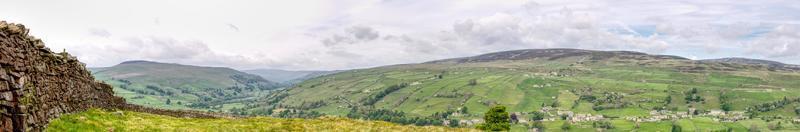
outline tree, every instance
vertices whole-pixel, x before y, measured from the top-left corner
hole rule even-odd
[[[682,130],[681,126],[677,125],[679,124],[673,123],[672,125],[671,132],[682,132]]]
[[[477,126],[478,129],[490,131],[505,131],[510,130],[510,117],[508,112],[506,111],[506,107],[502,106],[495,106],[485,113],[484,117],[485,123]]]
[[[469,84],[468,85],[472,86],[476,86],[478,83],[476,79],[471,79],[470,81],[469,79]]]
[[[555,108],[560,106],[559,102],[558,101],[554,101],[551,105],[551,107]]]
[[[795,113],[799,115],[800,115],[800,107],[796,107],[795,109]]]
[[[593,125],[594,128],[612,129],[614,128],[612,124],[610,122],[606,121],[596,121],[598,122],[594,122]]]
[[[544,119],[545,115],[545,113],[537,111],[535,111],[531,113],[532,117],[531,116],[531,120],[536,121],[540,121]]]
[[[561,129],[565,131],[572,129],[571,128],[571,124],[567,121],[566,121],[562,124]]]
[[[448,123],[448,126],[453,127],[458,127],[459,123],[458,120],[454,119],[450,119]]]
[[[727,112],[732,110],[733,109],[731,104],[727,103],[723,103],[721,106],[721,108],[722,110]]]
[[[665,100],[666,100],[666,104],[671,104],[672,98],[672,96],[670,95],[668,95]]]

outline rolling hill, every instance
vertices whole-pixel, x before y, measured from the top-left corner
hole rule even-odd
[[[341,71],[294,71],[274,69],[255,69],[251,70],[244,70],[242,71],[251,74],[258,75],[268,80],[284,84],[289,84],[287,85],[298,83],[308,79],[324,75],[336,73]]]
[[[745,65],[759,65],[768,67],[768,70],[776,71],[777,70],[792,70],[796,71],[800,70],[800,65],[797,65],[787,64],[779,62],[767,60],[752,59],[744,58],[722,58],[718,59],[714,59],[700,60],[700,62],[708,62],[731,63]]]
[[[247,102],[252,99],[280,87],[277,83],[266,80],[256,75],[249,74],[228,68],[218,67],[204,67],[176,64],[164,63],[145,61],[127,61],[111,67],[99,68],[92,68],[92,74],[98,79],[112,85],[117,96],[123,97],[130,103],[160,108],[175,109],[184,109],[226,111],[236,106],[240,106],[245,105],[241,102]]]
[[[466,126],[479,122],[483,112],[495,105],[506,106],[523,120],[529,120],[533,111],[548,113],[546,119],[558,124],[568,121],[587,124],[576,128],[592,130],[592,121],[609,121],[621,131],[643,130],[676,126],[686,129],[704,131],[745,130],[749,128],[765,129],[776,124],[784,123],[781,129],[800,130],[797,126],[786,123],[798,116],[796,109],[800,109],[800,71],[789,68],[772,68],[768,65],[745,64],[733,61],[698,61],[676,56],[656,55],[627,51],[600,51],[573,49],[531,49],[492,53],[469,57],[440,60],[416,64],[395,65],[365,69],[351,70],[307,80],[291,88],[284,89],[258,101],[268,107],[250,107],[249,111],[285,111],[290,110],[396,122],[407,123],[407,118],[420,118],[438,120],[457,120]],[[640,122],[650,122],[648,127],[638,127]]]

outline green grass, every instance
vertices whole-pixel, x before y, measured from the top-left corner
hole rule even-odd
[[[388,122],[356,120],[343,118],[329,117],[324,117],[316,119],[286,119],[263,117],[240,118],[234,119],[213,119],[181,118],[143,113],[124,111],[115,112],[96,109],[92,109],[84,112],[72,114],[63,115],[59,118],[52,120],[45,131],[51,132],[82,131],[207,131],[211,132],[226,131],[478,131],[473,129],[459,128],[453,128],[429,126],[409,126],[393,124]]]
[[[767,122],[759,119],[745,120],[738,122],[717,122],[712,120],[711,118],[699,117],[700,118],[682,119],[674,121],[641,122],[639,122],[637,128],[637,123],[628,120],[618,119],[613,119],[609,120],[613,127],[613,128],[604,130],[604,131],[619,132],[627,132],[631,131],[646,132],[670,132],[672,128],[673,123],[675,123],[681,127],[683,131],[698,131],[702,132],[713,131],[725,131],[732,130],[736,132],[747,131],[753,126],[757,127],[756,129],[763,131],[797,131],[799,130],[796,125],[788,122],[788,120],[781,120],[783,128],[774,130],[772,130],[768,127],[770,124],[775,125],[778,121]],[[576,123],[572,123],[569,131],[585,132],[596,131],[599,129],[592,126],[592,122],[578,122]],[[546,131],[560,132],[565,130],[560,129],[565,121],[561,120],[557,120],[555,121],[549,121],[543,122]],[[513,124],[510,131],[518,131],[520,132],[529,130],[525,124]]]
[[[677,123],[681,126],[684,131],[723,131],[728,129],[724,126],[723,123],[714,121],[712,119],[708,118],[695,118],[691,119],[686,119],[678,120]]]

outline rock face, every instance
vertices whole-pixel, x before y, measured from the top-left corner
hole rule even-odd
[[[55,53],[48,49],[41,40],[28,35],[28,29],[19,24],[11,24],[1,21],[0,26],[0,131],[42,131],[50,119],[55,118],[63,114],[82,111],[91,108],[117,108],[124,107],[125,103],[124,99],[113,96],[112,87],[95,80],[85,66],[74,57],[65,52]]]

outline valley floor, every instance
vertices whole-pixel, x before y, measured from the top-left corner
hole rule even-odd
[[[46,131],[51,132],[78,131],[183,131],[212,131],[216,132],[221,131],[478,131],[473,129],[440,127],[432,126],[408,126],[379,121],[372,121],[356,120],[344,118],[326,117],[315,119],[288,119],[264,117],[259,117],[232,119],[212,119],[182,118],[144,113],[125,111],[109,111],[97,109],[79,113],[64,115],[57,119],[52,120]]]

